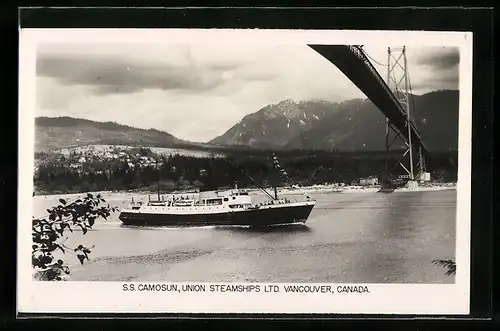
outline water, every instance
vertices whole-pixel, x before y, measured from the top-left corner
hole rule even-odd
[[[433,259],[455,259],[455,232],[456,190],[430,192],[408,192],[387,194],[377,193],[311,193],[318,201],[305,226],[291,226],[264,230],[220,227],[185,228],[123,227],[119,221],[117,212],[109,221],[97,221],[93,230],[84,235],[80,231],[71,235],[66,244],[75,247],[79,244],[94,246],[90,261],[81,266],[75,257],[70,255],[64,257],[72,267],[71,281],[202,281],[277,282],[416,283],[454,283],[454,277],[444,275],[445,269],[432,264]],[[49,206],[57,204],[59,196],[35,197],[35,216],[41,216]],[[108,203],[119,208],[125,208],[132,195],[128,194],[109,194],[104,196]]]

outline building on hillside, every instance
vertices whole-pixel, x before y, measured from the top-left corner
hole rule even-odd
[[[360,179],[359,183],[361,184],[359,185],[365,186],[374,185],[378,185],[379,183],[378,177],[372,176],[371,177]]]
[[[421,174],[421,176],[420,180],[423,181],[430,181],[431,179],[430,173],[429,172],[425,172]]]

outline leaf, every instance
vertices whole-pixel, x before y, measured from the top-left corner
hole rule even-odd
[[[66,200],[65,200],[61,198],[60,197],[59,202],[61,202],[62,205],[66,205],[67,201],[66,203]]]
[[[63,230],[62,228],[57,228],[56,231],[60,236],[62,236],[64,231]]]
[[[82,265],[83,265],[83,262],[85,258],[85,255],[81,254],[78,254],[77,257]]]
[[[456,262],[451,260],[433,260],[432,263],[438,266],[443,266],[441,267],[447,268],[447,271],[445,273],[447,276],[456,274]]]

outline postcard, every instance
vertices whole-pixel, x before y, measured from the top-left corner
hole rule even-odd
[[[380,314],[469,314],[470,285],[470,192],[472,88],[472,33],[461,32],[395,31],[212,29],[20,29],[18,272],[18,312],[23,313],[244,313]]]

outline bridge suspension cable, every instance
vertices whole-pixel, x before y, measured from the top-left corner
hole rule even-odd
[[[387,67],[388,65],[389,64],[384,64],[378,61],[377,61],[372,57],[361,47],[361,51],[370,59],[375,63],[381,66]]]

